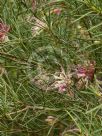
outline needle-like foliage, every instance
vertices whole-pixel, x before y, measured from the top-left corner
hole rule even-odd
[[[102,65],[102,4],[101,0],[0,0],[0,136],[101,136],[102,134],[102,71],[101,73]]]

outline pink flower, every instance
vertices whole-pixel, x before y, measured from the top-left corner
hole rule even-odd
[[[76,72],[77,72],[78,79],[79,78],[86,78],[91,81],[93,80],[95,71],[95,62],[91,62],[88,64],[89,65],[85,67],[83,66],[78,67]]]
[[[53,10],[52,13],[57,14],[55,15],[60,15],[61,13],[61,9],[59,8],[57,8]]]
[[[81,66],[77,68],[77,74],[78,78],[82,78],[86,77],[86,73],[87,71],[85,67],[81,67]]]
[[[2,22],[0,22],[0,41],[4,41],[7,33],[10,29],[11,28]]]
[[[58,89],[60,93],[62,93],[66,91],[66,87],[67,87],[65,83],[61,84],[60,84]]]

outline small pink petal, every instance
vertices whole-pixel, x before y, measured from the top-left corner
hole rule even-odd
[[[64,82],[63,84],[60,84],[58,88],[59,92],[62,93],[66,91],[67,86]]]
[[[57,8],[52,11],[52,12],[57,15],[60,15],[61,13],[61,9],[59,8]]]
[[[84,67],[78,67],[76,73],[78,77],[78,78],[85,77],[86,77],[86,75],[87,69]]]

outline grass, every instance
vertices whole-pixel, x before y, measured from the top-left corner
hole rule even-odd
[[[102,49],[102,41],[101,39],[102,35],[101,31],[102,27],[102,3],[98,0],[57,0],[53,1],[49,0],[36,0],[34,7],[34,1],[30,0],[0,0],[0,19],[6,24],[10,26],[10,30],[7,34],[9,40],[0,41],[0,136],[73,136],[102,136],[102,95],[101,97],[102,89],[100,86],[101,79],[102,55],[101,51]],[[59,71],[66,74],[79,63],[85,65],[88,60],[92,61],[94,60],[96,64],[95,66],[94,81],[89,83],[87,87],[77,88],[76,84],[73,83],[67,92],[59,93],[58,89],[53,89],[52,85],[55,85],[55,81],[54,76],[58,76]],[[55,12],[54,9],[58,9],[60,13]]]

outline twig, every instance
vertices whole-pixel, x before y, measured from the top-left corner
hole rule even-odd
[[[40,110],[53,111],[59,111],[64,109],[58,108],[52,108],[40,106],[26,106],[26,107],[20,110],[14,112],[8,113],[5,115],[8,116],[12,115],[23,112],[29,109],[36,110]]]

